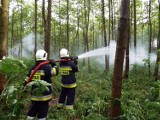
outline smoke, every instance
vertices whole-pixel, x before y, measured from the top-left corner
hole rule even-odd
[[[33,33],[29,33],[29,34],[25,36],[22,40],[22,57],[26,58],[30,58],[34,56],[35,42],[35,34]],[[20,56],[20,43],[16,43],[18,44],[14,45],[12,49],[10,48],[8,52],[10,53],[8,54],[16,57]],[[42,35],[38,34],[37,35],[37,49],[44,49],[44,40]],[[53,46],[51,46],[50,51],[50,57],[53,59],[59,58],[59,53],[58,53],[55,51],[54,50]]]
[[[110,40],[110,46],[108,47],[103,47],[78,55],[79,59],[84,58],[90,57],[99,63],[104,64],[105,64],[105,55],[108,55],[109,57],[109,62],[111,65],[114,64],[116,48],[116,43],[113,39],[111,42]],[[130,59],[130,64],[144,64],[144,59],[148,59],[150,56],[150,61],[153,62],[155,62],[156,58],[156,54],[154,53],[148,54],[148,50],[147,46],[140,44],[138,46],[137,44],[136,51],[133,46],[132,48],[131,46],[129,55]],[[28,58],[33,57],[34,53],[35,40],[35,36],[34,33],[30,33],[22,39],[22,46],[23,44],[22,51],[22,57],[24,57]],[[11,49],[9,49],[9,55],[18,56],[19,56],[20,47],[20,43],[18,43]],[[44,49],[44,43],[43,36],[41,35],[37,35],[37,49]],[[53,53],[53,46],[51,49],[51,58],[57,58],[59,54],[55,50]],[[55,54],[56,52],[57,54]]]
[[[22,39],[22,57],[28,58],[34,55],[35,41],[35,37],[34,33],[31,33],[29,34]],[[14,45],[12,49],[10,47],[9,51],[9,55],[15,56],[19,56],[20,52],[20,43],[19,43],[15,45]],[[41,35],[37,35],[37,49],[41,49],[45,48],[43,46],[43,40]]]

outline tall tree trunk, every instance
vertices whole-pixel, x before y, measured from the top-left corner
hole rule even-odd
[[[6,56],[7,52],[7,44],[8,28],[8,0],[2,0],[0,4],[0,59],[1,61],[3,57]],[[5,82],[5,76],[4,74],[0,72],[0,94],[1,94],[4,88]]]
[[[69,0],[67,0],[67,48],[69,51],[69,30],[70,32],[69,27]]]
[[[104,45],[106,48],[108,44],[107,43],[106,31],[106,27],[105,16],[105,5],[104,0],[101,0],[102,8],[102,28],[104,40]],[[108,60],[109,56],[107,55],[105,55],[105,70],[108,71],[109,69],[109,60],[108,62],[109,58]]]
[[[84,52],[90,51],[89,50],[89,44],[88,40],[89,42],[88,37],[89,22],[90,8],[90,0],[84,0],[84,22],[83,20],[84,24],[83,34],[84,44]],[[90,62],[88,57],[88,69],[90,69]],[[86,63],[84,62],[83,61],[84,64],[83,65]]]
[[[109,8],[109,14],[108,12],[109,17],[108,20],[109,18],[108,25],[108,40],[110,40],[110,35],[111,31],[110,27],[111,28],[110,26],[111,22],[111,0],[107,1],[110,3],[108,3],[109,7],[108,10]]]
[[[11,36],[11,55],[13,55],[13,49],[14,43],[13,45],[14,41],[13,43],[14,39],[14,8],[12,11],[12,23]]]
[[[151,53],[151,49],[152,35],[152,28],[151,15],[151,0],[149,0],[149,25],[148,23],[149,27],[149,53]]]
[[[88,52],[89,50],[89,36],[88,38],[89,34],[88,36],[89,23],[90,17],[89,19],[90,13],[90,2],[92,1],[88,0],[87,1],[87,9],[86,13],[87,11],[86,22],[86,44],[87,42],[86,47]],[[90,59],[88,57],[88,68],[89,72],[91,68],[90,65]]]
[[[80,17],[79,14],[80,14],[80,10],[79,9],[80,6],[79,6],[79,1],[77,1],[77,32],[76,32],[76,37],[75,37],[77,41],[76,47],[77,46],[77,50],[79,50],[79,28],[80,28]],[[78,51],[75,51],[78,52]],[[78,45],[78,46],[77,45]]]
[[[148,55],[149,53],[148,58],[149,62],[148,63],[148,67],[149,71],[148,71],[150,76],[151,73],[150,68],[150,59],[151,47],[151,43],[152,39],[151,41],[152,37],[152,29],[151,16],[151,0],[149,0],[149,21],[148,26],[149,30],[148,28],[149,34],[149,48]]]
[[[35,40],[34,53],[36,53],[37,49],[37,0],[35,0]]]
[[[47,39],[47,22],[45,12],[45,0],[43,0],[42,3],[42,23],[44,31],[44,48],[46,51],[47,47],[46,49],[47,45],[46,43]]]
[[[159,66],[160,60],[160,53],[158,52],[157,51],[157,56],[155,68],[154,75],[155,81],[159,80],[158,79]],[[159,20],[158,18],[159,24],[158,22],[159,26],[159,30],[157,40],[157,50],[160,49],[160,0],[158,0],[159,6],[159,15],[158,13],[159,18],[158,16]]]
[[[50,59],[50,48],[51,34],[51,10],[52,0],[48,0],[48,10],[47,23],[47,39],[45,49],[48,54],[48,59]]]
[[[129,69],[129,57],[130,59],[129,54],[129,50],[130,36],[130,19],[128,21],[128,33],[127,44],[126,53],[125,64],[125,68],[123,77],[124,79],[128,79]],[[130,14],[129,13],[129,18],[130,18]],[[130,9],[129,8],[129,10],[130,10]]]
[[[112,96],[111,101],[110,118],[113,119],[118,120],[121,112],[121,104],[120,99],[121,97],[122,81],[123,66],[124,60],[124,54],[126,49],[126,45],[128,37],[128,30],[129,12],[130,0],[122,0],[121,2],[121,6],[120,13],[121,11],[120,18],[118,28],[118,33],[119,31],[117,42],[116,52],[115,59],[114,68],[112,84]]]
[[[22,51],[23,45],[22,37],[23,33],[23,19],[22,6],[23,2],[22,4],[22,0],[21,1],[21,8],[20,12],[21,10],[20,18],[20,22],[21,20],[20,25],[20,49],[19,54],[20,52],[20,57],[22,57],[22,55],[23,49]]]
[[[58,37],[59,48],[61,48],[61,41],[63,41],[61,40],[61,35],[62,33],[61,32],[62,32],[62,28],[61,28],[61,11],[60,11],[60,8],[61,8],[61,1],[59,0],[59,32],[58,33],[59,34],[59,37]],[[58,46],[57,46],[58,47]],[[57,49],[58,49],[58,48]]]
[[[112,30],[112,40],[114,40],[114,23],[113,14],[114,16],[113,9],[113,0],[109,0],[111,1],[111,18]]]
[[[95,24],[93,19],[93,23],[92,36],[93,44],[92,48],[94,49],[98,47],[96,46],[95,41]]]
[[[136,35],[137,31],[137,28],[136,21],[137,23],[136,18],[136,13],[137,15],[136,10],[136,0],[134,0],[134,47],[136,50],[137,42],[136,38],[137,34]]]
[[[143,19],[144,21],[143,14],[143,7],[141,7],[142,15],[141,14],[142,18],[142,45],[143,43],[143,30],[144,32],[143,28],[144,30],[144,26]],[[142,3],[143,5],[143,0]]]

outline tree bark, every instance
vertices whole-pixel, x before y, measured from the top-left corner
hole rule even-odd
[[[136,35],[137,37],[136,31],[137,33],[137,28],[136,21],[137,23],[136,18],[136,13],[137,15],[136,10],[136,0],[134,0],[134,45],[135,49],[137,45]]]
[[[102,14],[102,27],[104,42],[104,47],[107,47],[108,43],[107,42],[106,32],[106,28],[105,15],[105,7],[104,3],[105,5],[104,0],[101,0],[102,8],[102,12],[101,10]],[[107,55],[105,55],[105,70],[108,71],[109,69],[109,60],[108,62],[109,58],[108,60],[109,56]]]
[[[148,10],[149,13],[148,12],[149,15],[148,29],[148,34],[149,36],[148,35],[149,39],[148,43],[149,41],[149,45],[148,48],[149,46],[148,51],[148,73],[150,77],[151,71],[150,64],[150,60],[151,46],[151,40],[152,36],[151,38],[152,34],[152,29],[151,16],[151,0],[149,0],[149,7],[148,5],[149,9],[149,12]]]
[[[43,0],[42,3],[42,23],[44,31],[44,48],[46,51],[47,47],[47,22],[45,12],[45,0]]]
[[[59,30],[58,34],[59,34],[58,40],[59,48],[60,49],[62,45],[60,42],[61,40],[62,42],[61,37],[62,32],[61,21],[61,10],[60,12],[61,6],[61,1],[59,0]],[[58,50],[58,45],[57,48]]]
[[[114,17],[113,8],[114,10],[113,4],[113,0],[109,0],[111,1],[110,5],[111,3],[111,22],[112,28],[111,26],[112,32],[112,40],[114,40],[114,19],[113,15]]]
[[[14,8],[12,11],[12,22],[11,35],[11,56],[13,53],[13,49],[14,43],[13,45],[14,41],[13,43],[14,39]]]
[[[158,79],[159,66],[160,60],[160,53],[158,52],[157,51],[157,56],[155,68],[154,75],[155,81],[159,80]],[[159,12],[158,17],[159,15],[158,19],[159,17],[159,24],[158,22],[159,26],[159,30],[157,40],[157,49],[160,49],[160,0],[158,0],[159,6]]]
[[[69,30],[70,32],[69,27],[69,0],[67,0],[67,46],[66,46],[69,51]]]
[[[127,45],[128,31],[129,12],[130,0],[122,0],[121,3],[121,7],[120,11],[121,11],[119,22],[118,29],[118,35],[116,51],[114,67],[113,77],[112,84],[112,94],[111,101],[110,118],[113,119],[119,119],[119,117],[121,113],[121,104],[120,99],[121,97],[122,81],[123,66],[124,60],[124,55],[126,48]]]
[[[20,26],[20,32],[21,30],[20,35],[20,57],[22,57],[22,55],[23,49],[22,51],[23,45],[22,37],[23,31],[23,15],[22,11],[23,13],[22,8],[22,4],[23,6],[22,0],[21,1],[21,13],[20,17],[21,21]]]
[[[51,34],[51,10],[52,0],[48,0],[48,10],[47,23],[47,39],[45,49],[48,54],[48,59],[50,59],[50,48]]]
[[[125,58],[126,56],[125,61],[125,68],[123,77],[124,79],[128,79],[129,69],[129,57],[130,59],[129,50],[130,36],[130,19],[128,21],[128,34],[127,43],[126,54]],[[129,18],[130,18],[130,14],[129,13]],[[129,10],[130,10],[130,9],[129,8]]]
[[[34,53],[36,53],[37,49],[37,0],[35,0],[35,40]]]
[[[8,28],[8,2],[10,1],[6,0],[2,0],[0,4],[1,5],[3,6],[0,6],[0,59],[1,61],[3,57],[6,56],[7,52],[7,44]],[[3,91],[5,83],[5,75],[2,73],[0,73],[0,95],[2,91]]]

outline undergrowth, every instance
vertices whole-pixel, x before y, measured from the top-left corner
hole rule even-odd
[[[63,109],[57,111],[56,104],[52,104],[49,109],[48,116],[48,120],[109,120],[110,99],[111,95],[112,81],[112,76],[113,70],[111,70],[106,74],[103,69],[103,65],[94,62],[89,71],[88,67],[84,67],[80,61],[79,65],[80,71],[76,75],[78,85],[76,89],[75,109],[71,111],[72,110],[67,110]],[[147,65],[132,65],[130,69],[129,76],[128,80],[123,80],[122,92],[121,103],[122,112],[119,118],[121,120],[158,120],[160,117],[160,82],[153,80],[152,74],[149,77]],[[6,86],[3,92],[0,97],[0,106],[1,104],[0,113],[0,119],[5,120],[24,120],[26,117],[26,113],[28,109],[28,105],[30,104],[30,100],[27,94],[23,92],[23,84],[24,80],[29,68],[34,64],[33,60],[20,59],[22,60],[11,57],[1,61],[0,64],[0,71],[6,75]],[[53,90],[54,98],[58,98],[60,93],[60,81],[61,77],[60,75],[57,77],[53,77]],[[151,69],[151,74],[153,71],[151,67]]]

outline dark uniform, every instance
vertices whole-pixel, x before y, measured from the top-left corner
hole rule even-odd
[[[50,86],[48,86],[48,91],[45,91],[41,94],[43,95],[37,95],[31,92],[31,105],[27,115],[30,117],[36,117],[36,115],[38,119],[43,118],[45,118],[47,116],[49,105],[49,101],[51,100],[52,96],[52,87]],[[41,67],[40,68],[34,75],[32,79],[32,81],[37,80],[42,80],[50,84],[52,83],[51,78],[53,76],[58,75],[58,68],[55,64],[52,68],[52,66],[48,64],[46,64]],[[33,67],[29,72],[27,75],[26,81],[30,76],[32,71],[42,62],[44,61],[37,61],[35,65]],[[32,86],[32,90],[34,90],[38,87],[35,85],[34,85]]]
[[[62,81],[61,87],[62,85],[61,92],[58,104],[58,108],[62,108],[65,102],[66,99],[66,109],[73,109],[73,107],[75,96],[75,89],[77,85],[76,82],[75,72],[78,72],[78,68],[77,65],[78,61],[64,61],[60,62],[60,71],[62,76],[61,83]],[[64,59],[68,59],[66,58],[61,58]]]

